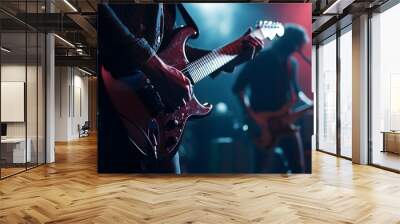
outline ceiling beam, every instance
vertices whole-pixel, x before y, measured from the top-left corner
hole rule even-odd
[[[336,0],[328,6],[323,10],[322,14],[329,14],[333,15],[338,14],[342,14],[344,10],[345,9],[354,2],[356,1],[354,0]]]
[[[96,60],[94,57],[88,56],[55,56],[55,65],[58,66],[72,66],[87,67],[95,71],[96,65]]]

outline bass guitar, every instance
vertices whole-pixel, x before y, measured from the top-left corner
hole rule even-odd
[[[203,117],[209,114],[213,107],[208,104],[201,104],[193,94],[191,100],[187,102],[185,106],[179,107],[171,112],[163,112],[153,115],[132,88],[122,81],[113,78],[112,74],[100,65],[101,73],[105,88],[109,95],[117,112],[119,113],[123,124],[127,131],[129,139],[138,151],[146,157],[158,160],[163,160],[172,158],[176,152],[186,124],[189,118]],[[165,63],[174,67],[181,71],[195,84],[237,57],[238,55],[232,54],[232,46],[228,44],[223,47],[214,50],[202,57],[189,63],[185,53],[185,47],[187,39],[196,36],[196,30],[189,26],[178,28],[168,45],[158,55]],[[284,27],[280,22],[263,21],[258,23],[256,28],[249,34],[263,40],[267,39],[271,40],[277,36],[282,36],[284,33]]]

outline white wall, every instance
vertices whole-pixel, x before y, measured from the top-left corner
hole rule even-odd
[[[85,121],[88,121],[88,78],[81,72],[78,69],[70,67],[56,67],[56,75],[55,108],[55,141],[67,141],[79,138],[78,125],[83,125]]]
[[[71,135],[75,137],[75,138],[78,137],[78,130],[77,128],[78,124],[83,125],[85,121],[88,121],[88,105],[89,107],[88,100],[88,77],[83,77],[81,72],[79,72],[77,76],[76,73],[77,69],[76,71],[75,69],[74,81],[73,85],[74,85],[73,97],[74,101],[73,115],[71,123],[72,121],[72,126]]]
[[[55,141],[67,141],[68,139],[69,127],[68,123],[69,111],[68,112],[69,104],[68,100],[70,100],[68,95],[69,91],[70,80],[69,73],[69,68],[65,67],[56,67],[55,70],[55,128]]]

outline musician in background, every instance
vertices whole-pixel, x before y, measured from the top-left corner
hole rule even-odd
[[[188,23],[188,19],[194,24],[186,24],[194,27],[195,25],[189,15],[183,15],[182,11],[187,13],[181,4],[160,4],[153,4],[112,5],[104,4],[99,5],[98,27],[99,45],[99,64],[112,73],[115,79],[122,80],[134,89],[148,109],[153,113],[157,113],[165,108],[171,110],[182,105],[191,98],[192,90],[190,81],[181,71],[165,63],[157,54],[159,50],[166,46],[175,30],[175,24],[176,14],[178,10]],[[99,158],[99,163],[108,167],[113,166],[115,172],[150,172],[154,173],[169,172],[179,173],[179,157],[178,153],[171,161],[149,161],[134,153],[136,147],[128,137],[120,120],[113,118],[121,116],[119,111],[112,109],[116,102],[112,102],[107,97],[103,97],[100,101],[102,113],[100,117],[101,132],[99,138],[99,144],[105,152],[100,155],[108,155],[107,158]],[[250,30],[235,42],[238,52],[231,52],[240,56],[213,74],[223,71],[232,72],[235,66],[254,57],[255,52],[262,48],[263,41],[250,35]],[[209,51],[186,46],[187,58],[192,61],[210,52]],[[121,102],[128,105],[130,102]]]
[[[258,112],[275,112],[286,106],[296,101],[300,101],[304,104],[312,105],[312,101],[302,92],[297,81],[298,71],[298,64],[293,54],[297,52],[303,55],[301,51],[303,45],[307,43],[308,37],[305,31],[300,27],[296,25],[285,25],[285,35],[274,41],[270,47],[259,54],[257,58],[247,63],[239,75],[233,87],[233,91],[238,97],[247,114],[258,126],[262,126],[265,119],[260,117]],[[295,133],[282,137],[277,145],[274,149],[264,150],[255,150],[255,172],[286,173],[300,173],[304,172],[304,155],[302,141],[299,131],[293,131]],[[247,87],[250,91],[250,95],[249,100],[247,97]]]

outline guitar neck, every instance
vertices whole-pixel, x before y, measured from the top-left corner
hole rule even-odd
[[[219,69],[231,61],[239,55],[235,54],[232,54],[233,50],[231,46],[228,46],[214,50],[202,57],[197,60],[190,63],[188,65],[185,69],[186,74],[190,77],[194,84],[200,81]]]
[[[225,46],[212,51],[206,55],[188,64],[186,68],[182,71],[190,77],[194,84],[200,81],[219,69],[237,57],[239,55],[233,52],[238,52],[235,45],[229,44]],[[255,29],[250,35],[258,38],[263,40],[267,38],[263,34],[260,29]]]

